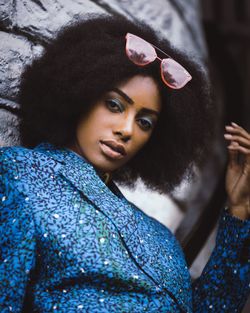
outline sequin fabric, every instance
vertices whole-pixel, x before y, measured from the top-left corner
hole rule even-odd
[[[201,277],[192,284],[183,253],[176,239],[168,229],[156,220],[148,216],[131,203],[126,200],[117,187],[110,190],[99,177],[92,166],[82,158],[68,149],[56,149],[53,145],[44,143],[31,150],[20,147],[0,148],[0,201],[1,205],[0,222],[0,312],[72,312],[106,313],[173,312],[240,312],[249,293],[250,288],[249,235],[250,222],[236,219],[224,211],[221,217],[216,247]]]

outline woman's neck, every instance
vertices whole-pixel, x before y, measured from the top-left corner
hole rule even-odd
[[[98,175],[107,186],[109,183],[110,183],[112,175],[110,173],[104,172],[97,170],[96,171]]]

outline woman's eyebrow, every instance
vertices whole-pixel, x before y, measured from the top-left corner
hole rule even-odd
[[[141,109],[142,113],[147,113],[156,115],[158,117],[160,114],[160,112],[147,108],[143,108]]]
[[[117,93],[125,99],[128,103],[133,104],[134,104],[134,102],[128,95],[118,88],[114,87],[116,88],[112,88],[111,91],[113,91]],[[142,112],[144,113],[148,113],[153,114],[157,116],[159,116],[159,112],[148,108],[142,108]]]
[[[118,88],[115,87],[114,89],[113,87],[111,91],[113,91],[117,93],[125,99],[128,103],[133,104],[134,104],[134,102],[128,95]]]

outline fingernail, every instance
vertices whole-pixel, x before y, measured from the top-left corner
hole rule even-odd
[[[231,122],[232,125],[238,127],[236,126],[240,127],[239,126],[237,123],[233,122]]]
[[[224,134],[224,137],[227,139],[231,139],[233,136],[229,134]]]

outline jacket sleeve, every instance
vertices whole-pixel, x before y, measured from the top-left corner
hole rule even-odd
[[[194,313],[203,312],[241,312],[250,292],[250,247],[249,243],[250,239],[250,220],[243,221],[232,216],[225,210],[221,215],[219,225],[216,241],[216,245],[211,256],[200,277],[193,282],[193,303]]]
[[[4,161],[2,150],[0,148],[0,236],[0,313],[11,312],[21,312],[25,295],[26,289],[30,276],[30,272],[34,266],[35,254],[35,232],[33,218],[28,203],[29,198],[17,190],[19,175],[17,167],[10,165],[11,160]]]

